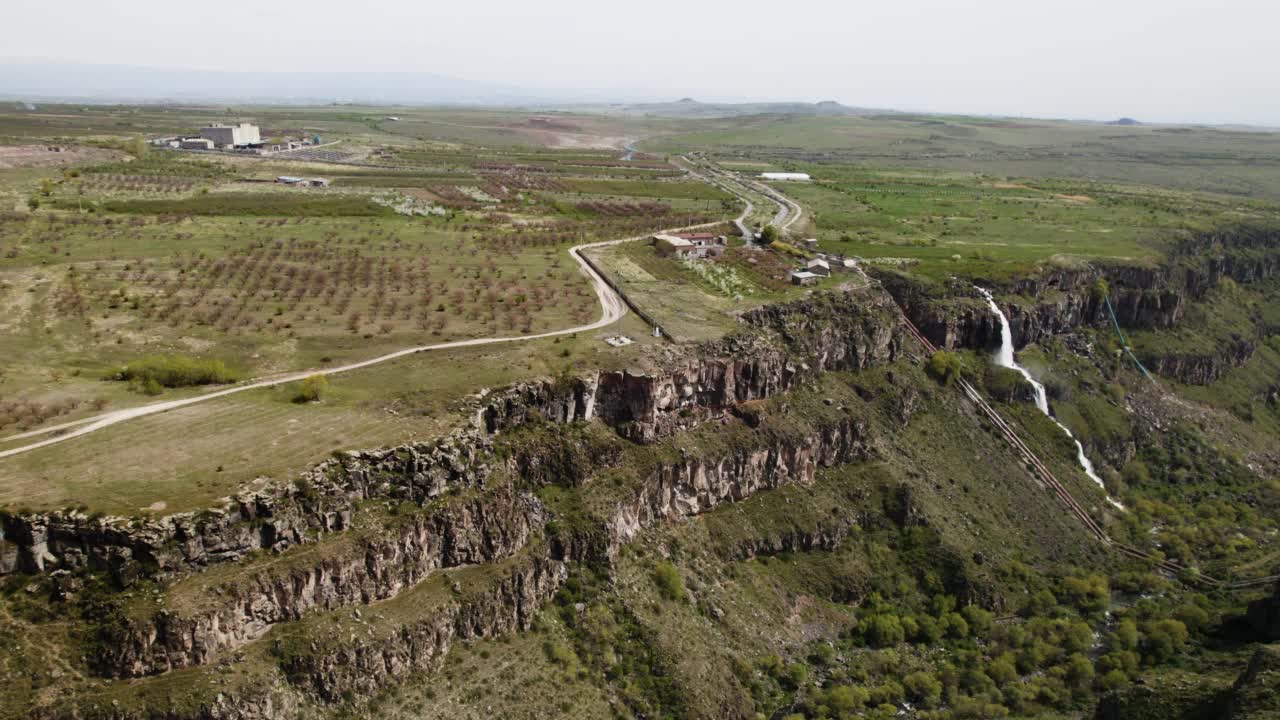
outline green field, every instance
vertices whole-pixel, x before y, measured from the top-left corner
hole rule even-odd
[[[1165,125],[1113,126],[1100,123],[1073,123],[1061,121],[890,114],[828,118],[761,116],[733,120],[732,127],[661,138],[643,146],[655,151],[703,150],[726,159],[747,158],[789,168],[800,162],[869,167],[909,167],[947,171],[976,172],[1003,178],[1062,178],[1155,186],[1280,200],[1280,132]]]

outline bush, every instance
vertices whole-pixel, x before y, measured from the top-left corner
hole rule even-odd
[[[961,376],[963,369],[963,362],[960,356],[956,353],[943,350],[938,350],[930,358],[927,368],[928,373],[945,385],[949,385]]]
[[[669,600],[682,601],[687,597],[683,580],[675,566],[668,562],[662,562],[655,567],[653,577],[662,595]]]
[[[293,402],[299,403],[314,402],[320,400],[327,391],[329,386],[328,380],[326,376],[317,374],[307,377],[298,384],[293,397]]]
[[[212,384],[225,384],[239,381],[239,374],[228,368],[221,360],[202,360],[180,355],[153,356],[128,364],[105,379],[127,381],[145,391],[151,387],[165,387],[172,388]]]
[[[910,699],[924,707],[929,708],[935,707],[941,702],[943,686],[941,682],[929,672],[918,671],[906,676],[904,683],[906,694]]]
[[[898,617],[890,614],[877,614],[869,617],[864,621],[863,634],[867,642],[874,647],[889,647],[902,643],[905,637],[905,632]]]

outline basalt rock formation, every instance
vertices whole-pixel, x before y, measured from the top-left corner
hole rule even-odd
[[[25,572],[86,568],[109,572],[122,587],[146,577],[171,578],[209,566],[237,560],[256,550],[278,551],[350,527],[355,506],[364,500],[386,498],[422,503],[448,490],[478,486],[493,470],[487,464],[493,435],[535,419],[564,423],[598,419],[632,441],[651,442],[714,417],[723,416],[739,403],[771,397],[827,371],[860,369],[893,360],[901,352],[902,338],[892,300],[882,295],[833,293],[785,304],[767,306],[743,315],[744,331],[725,339],[674,353],[646,372],[609,371],[563,380],[524,384],[480,398],[474,425],[441,440],[384,450],[343,453],[295,479],[236,496],[224,507],[148,520],[88,516],[74,511],[0,517],[0,574],[8,567]]]
[[[1183,320],[1188,306],[1225,280],[1246,284],[1280,277],[1280,227],[1244,225],[1186,237],[1176,243],[1162,264],[1136,264],[1113,261],[1095,261],[1073,267],[1051,267],[1017,280],[982,283],[1000,298],[1009,321],[1015,349],[1082,327],[1108,327],[1114,320],[1123,328],[1135,330],[1166,330]],[[956,280],[940,283],[928,282],[895,270],[872,271],[917,326],[935,345],[948,348],[991,349],[999,345],[999,325],[970,284]],[[1240,338],[1215,353],[1186,355],[1171,353],[1142,358],[1151,370],[1188,384],[1206,384],[1249,359],[1255,347],[1255,338]]]

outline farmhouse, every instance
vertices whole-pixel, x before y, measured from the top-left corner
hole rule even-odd
[[[727,245],[727,239],[723,236],[719,236],[709,233],[685,233],[681,234],[660,234],[653,236],[653,244],[658,253],[664,255],[674,255],[682,258],[695,259],[703,259],[709,257],[717,257],[723,254]]]
[[[807,262],[806,271],[823,277],[830,276],[832,272],[830,264],[826,260],[820,259],[814,259]]]
[[[808,173],[783,172],[766,172],[761,174],[761,178],[766,180],[789,181],[808,181],[812,179]]]
[[[237,126],[231,126],[218,123],[214,123],[200,129],[201,137],[211,141],[218,149],[256,147],[262,145],[259,126],[248,123],[241,123]]]

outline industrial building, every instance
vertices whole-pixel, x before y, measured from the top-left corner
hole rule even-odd
[[[214,123],[200,129],[201,137],[211,141],[217,149],[227,149],[257,147],[262,145],[259,126],[248,123],[241,123],[236,126]]]
[[[806,173],[790,172],[765,172],[760,175],[761,179],[780,181],[807,181],[811,180],[810,175]]]

